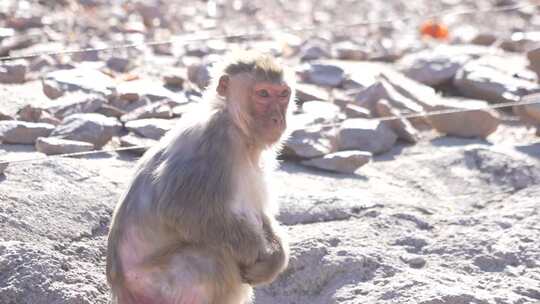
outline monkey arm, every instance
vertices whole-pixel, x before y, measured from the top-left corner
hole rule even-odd
[[[251,285],[257,285],[272,282],[286,267],[288,260],[288,248],[275,228],[276,225],[271,219],[265,215],[263,215],[263,227],[265,238],[265,248],[260,252],[258,257],[254,264],[241,266],[243,281]]]

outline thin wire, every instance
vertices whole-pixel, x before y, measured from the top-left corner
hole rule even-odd
[[[467,109],[449,109],[426,112],[420,112],[403,115],[379,117],[375,118],[367,118],[367,120],[376,121],[388,121],[423,117],[427,117],[439,115],[460,113],[480,110],[495,109],[513,106],[520,106],[540,103],[540,98],[536,99],[526,100],[515,102],[508,102]],[[150,148],[153,146],[143,145],[138,146],[124,147],[119,148],[102,150],[70,153],[47,156],[48,155],[32,158],[0,162],[0,166],[18,163],[22,163],[31,162],[54,158],[72,157],[93,155],[105,153],[112,153],[116,152]],[[319,124],[322,126],[328,126],[330,125],[335,126],[340,123],[332,123],[330,124]]]
[[[103,47],[99,48],[89,48],[46,52],[25,54],[16,56],[8,56],[0,57],[0,61],[9,61],[23,59],[29,59],[46,55],[52,56],[57,55],[64,55],[89,52],[101,52],[120,49],[126,49],[147,46],[152,46],[179,43],[187,44],[191,42],[248,38],[268,35],[269,33],[286,32],[292,33],[312,31],[317,31],[326,28],[346,28],[402,22],[421,17],[424,19],[435,19],[444,16],[472,15],[510,11],[528,8],[540,7],[540,3],[536,4],[526,3],[521,3],[513,5],[503,6],[496,8],[480,9],[456,11],[449,10],[434,14],[423,16],[413,15],[400,18],[393,17],[383,20],[344,24],[337,23],[303,27],[291,27],[279,30],[262,30],[233,35],[221,34],[215,34],[210,37],[190,37],[201,33],[208,34],[208,31],[195,32],[175,38],[167,40],[161,40],[146,42]]]

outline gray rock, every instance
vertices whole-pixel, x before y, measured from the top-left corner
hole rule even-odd
[[[1,160],[0,161],[0,175],[4,174],[5,171],[9,165],[10,164]]]
[[[107,99],[101,95],[93,94],[88,94],[80,92],[76,92],[74,93],[66,94],[52,102],[46,108],[48,112],[49,112],[59,119],[63,119],[63,118],[73,114],[84,113],[89,113],[97,111],[103,104],[107,103]]]
[[[121,116],[120,120],[123,122],[126,122],[134,120],[149,118],[158,118],[167,119],[173,117],[173,113],[171,108],[167,102],[158,102],[152,103],[142,107],[140,107],[132,111]]]
[[[84,67],[79,68],[53,71],[45,75],[43,79],[43,86],[45,94],[51,98],[58,98],[61,93],[77,91],[82,91],[88,93],[93,93],[108,97],[113,96],[115,92],[114,81],[111,77],[97,70]]]
[[[370,161],[372,157],[372,153],[361,151],[354,151],[342,151],[329,154],[325,155],[325,156],[308,160],[302,161],[302,164],[308,166],[318,168],[324,170],[336,172],[341,173],[353,173],[361,167]]]
[[[154,101],[162,99],[170,99],[178,102],[183,103],[187,102],[185,95],[172,91],[165,87],[159,82],[154,81],[145,79],[136,80],[120,83],[116,88],[118,96],[123,99],[133,101],[138,99],[145,98],[149,99],[150,101]]]
[[[123,73],[129,71],[132,66],[132,63],[129,58],[119,57],[114,56],[108,59],[106,62],[107,67],[115,71]]]
[[[99,148],[106,144],[111,138],[121,130],[122,126],[118,120],[114,118],[95,113],[85,113],[81,114],[74,114],[64,118],[61,125],[57,126],[51,134],[51,136],[59,138],[92,143],[97,148]]]
[[[383,153],[391,149],[397,139],[397,135],[385,124],[379,121],[357,118],[355,119],[347,119],[342,124],[338,134],[339,150],[358,150],[370,152],[373,154],[378,154]]]
[[[306,65],[302,67],[301,74],[303,81],[317,85],[321,86],[330,87],[338,87],[342,84],[345,79],[345,75],[344,70],[340,67],[336,65],[327,64],[323,63],[312,63]]]
[[[399,63],[404,67],[403,71],[406,76],[419,82],[431,86],[435,86],[450,83],[460,68],[464,65],[466,61],[470,60],[471,56],[465,54],[459,55],[450,55],[441,50],[438,51],[428,50],[406,56]]]
[[[310,127],[294,130],[285,143],[284,151],[282,153],[289,158],[310,158],[319,157],[332,152],[336,149],[336,135],[332,128],[326,128],[316,125]]]
[[[175,87],[182,88],[186,78],[187,80],[187,70],[178,68],[172,69],[172,68],[167,70],[165,74],[163,76],[163,80],[165,84],[165,85]]]
[[[0,111],[0,120],[12,120],[15,118],[13,117],[12,116],[7,114]]]
[[[539,47],[531,49],[527,53],[527,57],[529,61],[529,68],[534,71],[537,75],[537,76],[540,80],[540,47]]]
[[[370,110],[364,107],[356,105],[356,104],[349,103],[344,105],[343,110],[347,118],[367,118],[371,117],[371,113]]]
[[[314,100],[323,101],[328,101],[330,96],[327,90],[318,86],[310,84],[300,83],[296,85],[296,96],[299,102],[302,103],[309,101],[316,101]]]
[[[478,137],[485,138],[497,130],[500,120],[499,115],[496,111],[487,109],[475,110],[470,109],[486,108],[488,102],[476,100],[447,100],[447,105],[441,105],[432,110],[460,109],[465,111],[455,113],[429,116],[427,119],[432,126],[438,131],[445,134],[462,137]]]
[[[27,68],[26,64],[20,63],[3,62],[0,66],[0,83],[24,83],[26,80],[26,74]]]
[[[103,104],[100,108],[95,111],[97,113],[102,114],[109,117],[114,117],[119,118],[126,113],[125,111],[114,106],[109,104]]]
[[[130,121],[125,124],[125,127],[129,130],[134,132],[144,137],[150,138],[156,140],[158,140],[168,131],[175,125],[175,121],[171,120],[154,118],[150,118],[144,119]]]
[[[366,48],[354,43],[350,41],[344,41],[333,45],[332,48],[336,58],[343,60],[359,60],[357,61],[366,60],[369,58],[369,50]]]
[[[193,63],[188,66],[187,71],[187,76],[190,82],[196,84],[201,90],[207,87],[210,81],[210,64],[202,63]]]
[[[460,69],[455,78],[453,83],[463,96],[493,102],[504,102],[517,101],[523,96],[537,92],[540,92],[540,86],[534,82],[536,79],[536,75],[532,76],[532,72],[518,65],[514,62],[497,57],[487,57],[472,61],[466,64]]]
[[[426,261],[424,257],[412,254],[405,254],[400,257],[402,261],[406,263],[412,268],[421,268],[425,266],[426,262]]]
[[[86,142],[69,140],[51,137],[48,138],[42,137],[37,138],[35,146],[37,151],[41,152],[48,155],[71,153],[83,152],[90,151],[94,150],[94,145]]]
[[[156,140],[145,137],[140,136],[134,133],[131,132],[126,135],[120,137],[120,142],[122,147],[139,147],[143,146],[145,147],[139,149],[129,150],[128,151],[136,154],[141,155],[145,152],[151,147],[157,144],[158,141]]]
[[[43,123],[36,123],[19,121],[15,121],[0,121],[0,139],[3,143],[20,144],[34,144],[38,137],[44,137],[48,136],[54,130],[54,125]]]
[[[298,117],[298,121],[305,121],[310,123],[308,124],[326,123],[330,123],[338,121],[344,118],[344,114],[340,110],[339,106],[327,101],[309,101],[302,104],[302,112],[304,115]]]
[[[330,57],[330,53],[327,49],[327,48],[321,45],[317,45],[310,43],[308,43],[301,47],[299,55],[301,60],[305,61],[316,60]]]
[[[387,123],[400,139],[410,143],[416,143],[419,139],[419,133],[411,123],[406,119],[391,119],[384,122]],[[389,102],[384,99],[380,99],[375,106],[375,110],[378,116],[382,118],[386,118],[399,117],[400,114],[398,110],[392,108]]]

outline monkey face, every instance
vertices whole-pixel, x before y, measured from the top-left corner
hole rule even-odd
[[[291,95],[291,90],[289,86],[283,83],[278,84],[270,82],[259,82],[254,84],[250,100],[254,124],[259,137],[267,144],[272,144],[278,141],[285,130],[287,125],[286,118],[287,110]]]

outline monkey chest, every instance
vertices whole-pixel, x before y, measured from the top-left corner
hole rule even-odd
[[[251,180],[247,179],[238,187],[232,203],[232,210],[235,215],[246,220],[257,227],[262,228],[262,216],[266,206],[268,203],[267,190],[262,180],[255,178]]]

